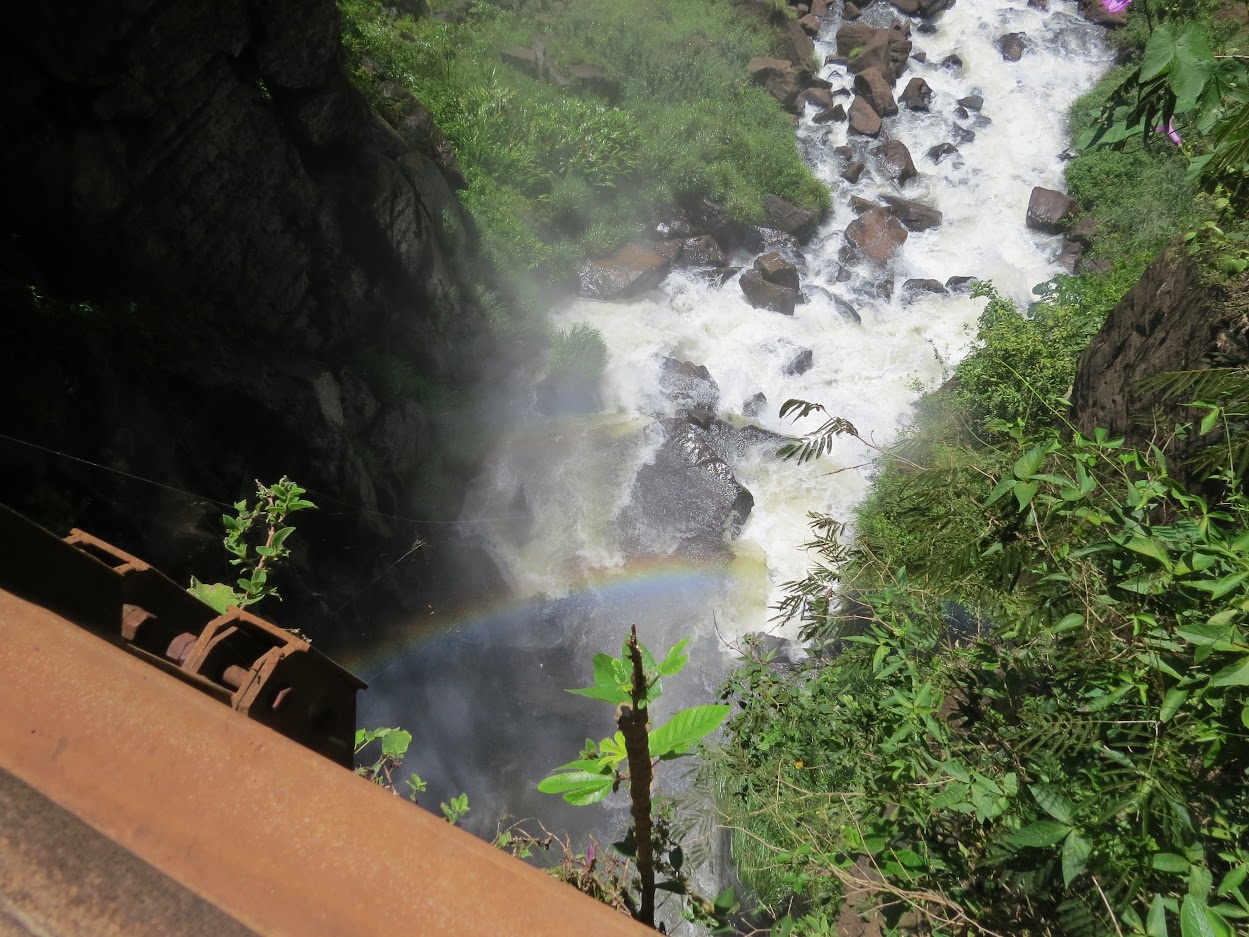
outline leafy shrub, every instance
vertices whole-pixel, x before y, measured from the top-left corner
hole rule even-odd
[[[547,357],[548,369],[551,377],[573,377],[594,381],[601,376],[607,360],[607,349],[599,331],[588,324],[579,323],[566,330],[559,330],[552,337]]]

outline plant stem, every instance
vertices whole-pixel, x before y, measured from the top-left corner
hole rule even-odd
[[[634,826],[637,866],[640,882],[640,903],[635,915],[637,921],[654,928],[655,877],[652,835],[652,821],[651,788],[653,774],[649,751],[648,714],[646,703],[647,686],[635,625],[631,629],[627,646],[632,665],[632,706],[622,706],[616,723],[624,737],[629,768],[631,809]]]

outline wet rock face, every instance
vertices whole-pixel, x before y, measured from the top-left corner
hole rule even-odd
[[[1064,193],[1038,186],[1032,190],[1026,214],[1026,224],[1028,228],[1050,234],[1062,233],[1065,221],[1077,211],[1076,201]]]
[[[584,261],[578,272],[578,288],[581,295],[604,300],[625,299],[658,286],[671,268],[673,257],[667,256],[654,245],[642,243],[632,243],[626,245],[607,257]]]
[[[719,455],[706,431],[684,420],[671,420],[664,424],[666,436],[653,461],[639,470],[632,489],[629,503],[622,511],[619,519],[626,534],[626,548],[637,553],[677,553],[705,558],[719,558],[727,555],[727,542],[738,535],[754,504],[753,496],[736,479],[730,467]]]
[[[377,79],[392,124],[375,115],[347,78],[334,0],[64,0],[7,10],[0,51],[7,65],[0,76],[0,213],[6,233],[20,235],[24,263],[85,296],[131,296],[144,308],[159,308],[183,330],[182,342],[148,362],[140,345],[118,340],[109,353],[66,346],[41,366],[59,374],[73,361],[95,359],[90,376],[78,374],[79,396],[49,395],[41,403],[58,436],[49,443],[107,461],[154,467],[166,484],[237,496],[257,473],[270,480],[283,474],[378,515],[308,520],[326,536],[307,546],[307,579],[346,595],[375,575],[371,569],[355,582],[332,543],[358,542],[361,556],[386,553],[378,538],[411,534],[381,514],[407,514],[412,485],[436,447],[435,431],[420,406],[393,394],[362,359],[378,349],[432,382],[467,386],[486,355],[484,316],[467,301],[472,273],[470,225],[454,193],[464,182],[449,145],[420,104],[398,85]],[[113,516],[132,516],[119,543],[181,577],[188,552],[170,544],[168,509],[134,487],[97,497],[94,531],[111,539]],[[290,580],[283,614],[322,637],[309,583]],[[210,513],[187,526],[219,552],[219,518]],[[109,427],[109,437],[83,427]]]
[[[719,386],[705,366],[665,356],[661,363],[660,388],[663,393],[677,408],[690,410],[703,409],[713,411],[718,410],[720,394]]]
[[[882,266],[886,264],[901,247],[907,238],[907,230],[897,218],[886,208],[874,207],[866,211],[847,228],[846,238],[850,245],[859,251],[875,264]]]

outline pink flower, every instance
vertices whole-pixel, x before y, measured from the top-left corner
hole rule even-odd
[[[1102,5],[1109,13],[1116,14],[1125,12],[1133,0],[1101,0]]]
[[[1155,128],[1155,133],[1164,133],[1172,143],[1178,147],[1182,144],[1182,137],[1178,131],[1176,131],[1173,125],[1173,119],[1169,119],[1165,127],[1161,125]]]

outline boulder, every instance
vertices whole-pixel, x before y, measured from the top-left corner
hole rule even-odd
[[[854,148],[848,145],[843,145],[834,148],[832,152],[834,155],[843,160],[850,161],[855,158],[855,152]]]
[[[912,158],[908,148],[900,140],[888,140],[878,151],[885,169],[900,185],[905,183],[916,176],[917,172]]]
[[[604,300],[626,299],[656,286],[664,279],[671,267],[671,260],[650,244],[635,242],[626,245],[607,257],[584,261],[578,271],[579,289],[581,295]]]
[[[956,100],[958,105],[970,111],[980,111],[983,106],[983,100],[982,96],[973,94]]]
[[[963,67],[963,60],[956,54],[951,54],[942,59],[940,66],[947,69],[957,71],[961,71]]]
[[[726,265],[727,260],[719,245],[711,235],[701,235],[683,240],[680,258],[682,263],[690,266],[707,267],[722,267]]]
[[[932,89],[924,79],[917,76],[910,79],[898,100],[904,106],[909,110],[918,111],[928,111],[933,95]]]
[[[681,207],[692,231],[711,234],[722,249],[732,250],[741,245],[750,234],[752,230],[749,226],[730,218],[724,205],[704,195],[688,196],[682,200]]]
[[[1050,234],[1062,234],[1066,222],[1077,209],[1077,202],[1067,194],[1037,186],[1032,191],[1027,210],[1026,223],[1028,228]]]
[[[1024,36],[1019,33],[1008,33],[998,38],[996,45],[1005,61],[1019,61],[1027,46]]]
[[[847,1],[843,8],[843,19],[847,21],[857,20],[861,14],[860,8],[855,3]]]
[[[843,122],[847,120],[847,112],[841,104],[837,104],[832,107],[822,111],[813,117],[813,121],[818,124],[822,124],[830,122]]]
[[[950,292],[965,292],[969,289],[971,285],[978,281],[977,277],[965,276],[953,276],[947,279],[945,283],[946,290]]]
[[[955,0],[919,0],[919,11],[920,15],[927,18],[932,17],[954,5]]]
[[[915,15],[919,9],[919,4],[918,0],[890,0],[890,2],[895,9],[907,16]]]
[[[815,45],[813,40],[796,20],[785,17],[784,22],[779,24],[779,31],[780,45],[784,55],[799,68],[809,68],[813,66],[815,58]]]
[[[766,412],[768,407],[768,400],[766,396],[763,392],[758,392],[743,403],[741,410],[742,416],[752,417],[756,417]]]
[[[912,43],[895,30],[872,27],[856,23],[844,25],[839,29],[836,38],[837,53],[848,58],[847,67],[853,73],[857,73],[875,66],[892,86],[905,68],[912,49]]]
[[[813,353],[811,349],[801,348],[803,349],[795,349],[782,366],[782,373],[787,376],[797,376],[805,373],[810,370],[813,365]]]
[[[880,207],[878,204],[869,200],[856,195],[851,195],[850,200],[850,207],[857,215],[869,210]]]
[[[1087,249],[1091,247],[1094,240],[1099,232],[1099,228],[1095,220],[1090,216],[1085,216],[1078,220],[1067,233],[1068,237],[1081,243]]]
[[[953,124],[951,129],[952,135],[956,143],[965,145],[974,141],[976,136],[975,131],[957,124]]]
[[[801,244],[795,236],[783,230],[768,227],[752,228],[751,236],[745,239],[743,246],[749,251],[756,254],[762,254],[775,251],[793,263],[806,263]]]
[[[892,213],[911,231],[921,231],[938,226],[942,223],[943,215],[939,210],[915,201],[891,195],[883,195],[882,199],[888,204]]]
[[[599,66],[589,64],[580,63],[567,66],[566,71],[567,77],[574,88],[587,90],[608,100],[613,103],[618,102],[621,94],[620,83]]]
[[[820,17],[826,16],[829,11],[829,4],[828,0],[812,0],[809,12],[813,15]]]
[[[898,107],[895,101],[889,84],[878,67],[871,66],[858,73],[854,79],[854,90],[872,109],[881,118],[892,116],[898,114]]]
[[[886,208],[875,207],[865,212],[849,225],[846,231],[847,242],[855,249],[874,263],[882,266],[888,263],[907,240],[907,231],[900,221]]]
[[[793,63],[787,60],[770,57],[757,57],[748,62],[747,71],[751,78],[756,84],[765,85],[769,79],[784,72],[792,67]]]
[[[1063,246],[1053,263],[1063,268],[1066,272],[1074,274],[1077,270],[1086,247],[1079,241],[1068,237],[1064,238]]]
[[[819,18],[812,14],[808,13],[807,15],[799,17],[797,21],[799,26],[806,32],[808,36],[817,36],[820,31],[821,26]]]
[[[762,204],[767,226],[790,234],[801,243],[809,240],[816,230],[821,219],[817,213],[792,204],[772,194],[763,195]]]
[[[738,281],[747,300],[753,307],[766,309],[786,315],[793,315],[799,296],[797,290],[771,283],[765,280],[757,270],[751,269],[742,274]]]
[[[799,273],[796,267],[785,259],[777,252],[770,252],[761,256],[755,260],[753,267],[767,282],[798,291],[800,287]]]
[[[942,282],[936,279],[920,278],[913,278],[905,281],[903,285],[903,296],[912,295],[917,292],[925,292],[937,294],[942,294],[946,292],[946,288]]]
[[[849,132],[874,137],[880,134],[882,127],[882,122],[880,117],[865,99],[860,96],[855,96],[849,111]]]
[[[927,62],[927,52],[922,52],[914,53],[911,57],[911,59],[922,64]]]
[[[753,495],[738,482],[729,466],[715,449],[707,432],[685,420],[664,421],[666,437],[651,462],[638,470],[627,505],[620,514],[620,527],[625,533],[626,548],[632,552],[653,553],[677,553],[709,558],[725,557],[727,540],[737,537],[753,506]]]
[[[834,296],[833,301],[834,307],[843,318],[856,324],[861,324],[861,316],[851,304],[842,298]]]
[[[720,394],[719,386],[705,366],[665,356],[661,362],[659,385],[662,392],[678,409],[714,411],[718,409]]]
[[[818,111],[826,110],[834,106],[834,99],[830,90],[825,88],[808,88],[801,92],[796,100],[796,106],[801,109],[810,104]]]
[[[865,169],[865,163],[861,161],[855,161],[847,165],[840,175],[844,180],[852,184],[857,184],[862,173]]]
[[[517,46],[504,49],[499,53],[504,62],[533,77],[540,77],[540,58],[537,52],[531,48]]]

